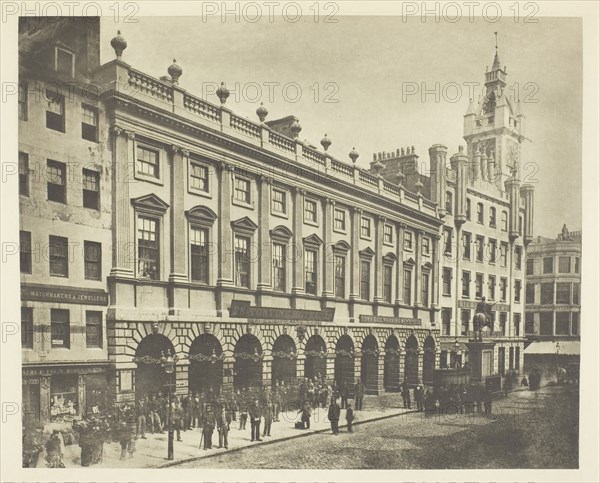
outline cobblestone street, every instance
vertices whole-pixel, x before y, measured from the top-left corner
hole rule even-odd
[[[578,431],[572,431],[578,424],[578,392],[576,387],[547,387],[537,391],[517,391],[494,403],[494,414],[490,417],[459,415],[425,417],[419,413],[409,413],[393,418],[357,426],[355,434],[341,433],[337,437],[327,433],[315,434],[305,438],[295,439],[198,460],[176,466],[182,468],[327,469],[398,469],[493,468],[576,468],[578,461]]]

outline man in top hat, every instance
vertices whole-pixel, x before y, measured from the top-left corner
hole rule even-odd
[[[254,398],[253,402],[248,409],[248,413],[250,418],[251,426],[251,441],[261,441],[260,436],[261,413],[261,409],[258,403],[258,399]]]
[[[339,432],[339,425],[340,411],[340,407],[335,399],[331,399],[331,403],[329,407],[328,414],[328,418],[331,424],[332,433],[336,436]]]
[[[231,422],[231,414],[223,398],[220,398],[217,408],[216,421],[216,425],[219,437],[219,443],[218,448],[222,448],[224,446],[228,450],[228,438],[229,426]]]
[[[216,420],[212,404],[207,404],[203,416],[203,430],[204,446],[204,450],[212,449],[212,437],[216,421]]]

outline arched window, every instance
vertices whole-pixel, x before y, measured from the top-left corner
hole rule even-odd
[[[449,191],[446,192],[445,205],[445,209],[448,214],[452,214],[453,210],[452,211],[453,203],[452,193]]]
[[[489,221],[489,225],[490,227],[495,228],[496,226],[496,208],[494,207],[490,207],[489,210],[489,217],[490,217]]]
[[[477,206],[477,222],[481,224],[483,224],[484,220],[483,207],[483,203],[478,203]]]
[[[503,231],[507,231],[508,216],[506,211],[502,211],[501,216],[501,230]]]

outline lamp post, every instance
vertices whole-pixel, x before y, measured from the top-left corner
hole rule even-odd
[[[167,375],[169,382],[168,381],[169,395],[167,405],[167,413],[166,413],[168,429],[168,447],[167,460],[174,460],[174,430],[171,416],[172,382],[172,378],[175,371],[175,368],[178,358],[176,354],[171,355],[170,349],[168,349],[166,356],[162,350],[161,353],[160,364],[164,371]]]
[[[455,353],[455,367],[456,369],[460,368],[459,356],[459,352],[460,344],[457,337],[456,337],[454,345]]]

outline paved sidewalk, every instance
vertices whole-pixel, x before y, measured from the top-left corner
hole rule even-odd
[[[262,445],[310,435],[319,432],[330,431],[330,423],[327,419],[327,409],[318,408],[313,411],[310,430],[294,429],[294,423],[300,419],[295,410],[280,414],[280,421],[272,423],[271,437],[266,436],[259,442],[250,442],[250,424],[248,420],[245,430],[239,430],[239,421],[233,421],[230,426],[228,450],[218,448],[218,433],[215,428],[213,435],[213,450],[204,450],[198,448],[201,436],[201,429],[195,429],[181,432],[181,443],[175,439],[174,448],[175,459],[170,461],[166,459],[167,453],[167,431],[163,434],[147,434],[147,439],[137,439],[136,444],[136,450],[133,458],[120,459],[120,445],[116,443],[105,444],[103,461],[88,468],[149,468],[170,466],[202,458],[206,458],[252,446]],[[388,408],[384,409],[368,409],[355,411],[355,424],[396,416],[403,413],[412,411],[399,408]],[[78,445],[70,445],[65,447],[63,461],[66,467],[80,467],[80,456],[81,450]],[[45,467],[45,454],[41,453],[38,463],[38,468]],[[345,431],[345,410],[341,410],[341,431]],[[264,420],[261,426],[261,435],[264,428]]]

